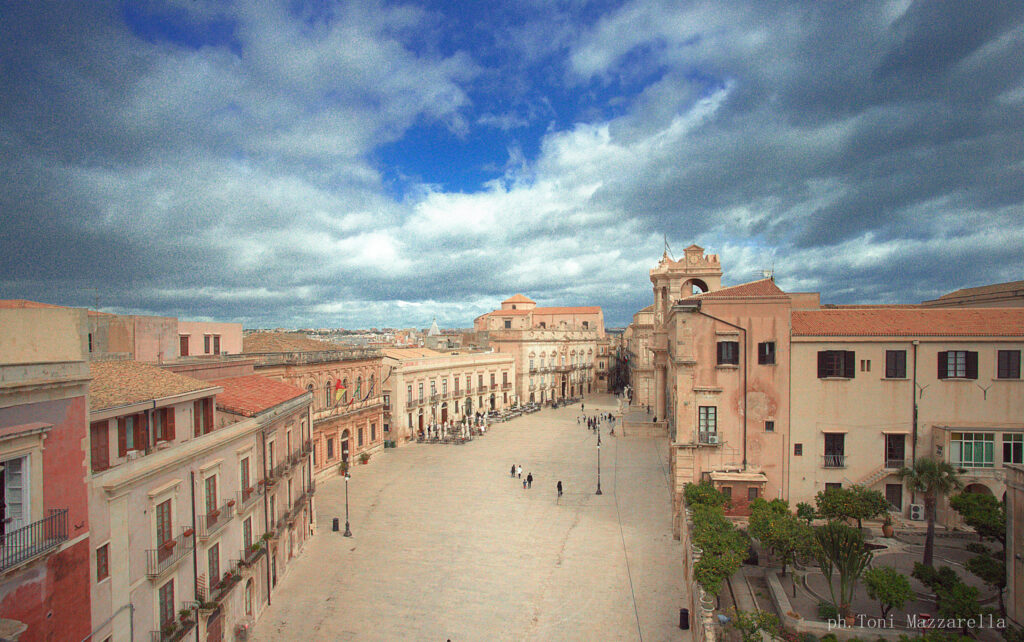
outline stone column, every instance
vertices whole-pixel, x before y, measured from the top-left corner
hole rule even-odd
[[[666,369],[665,365],[657,362],[662,360],[658,359],[655,365],[655,411],[654,415],[660,420],[665,421],[665,391]]]

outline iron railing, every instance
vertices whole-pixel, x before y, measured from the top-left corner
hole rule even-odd
[[[191,632],[196,623],[190,619],[183,622],[177,621],[172,621],[164,631],[150,631],[150,642],[176,642],[185,638]]]
[[[68,539],[68,529],[67,525],[68,509],[49,509],[47,517],[19,528],[5,532],[0,540],[2,547],[0,551],[0,571],[16,566],[57,548]]]
[[[159,577],[187,554],[194,546],[194,533],[189,529],[183,529],[180,535],[162,543],[155,549],[147,549],[147,577],[152,579]]]
[[[846,456],[838,454],[824,454],[824,468],[846,468]]]
[[[887,458],[885,461],[885,468],[890,469],[899,469],[905,467],[905,459],[901,458],[897,459],[893,459]]]
[[[206,514],[199,516],[199,537],[204,540],[210,538],[224,527],[233,518],[235,500],[230,500],[214,510]]]
[[[236,510],[240,515],[256,504],[260,494],[259,490],[255,487],[250,487],[236,492]]]

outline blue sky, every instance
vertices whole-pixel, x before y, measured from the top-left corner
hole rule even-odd
[[[0,245],[0,296],[196,319],[235,320],[250,326],[337,327],[467,325],[516,291],[549,305],[601,305],[609,325],[622,325],[651,299],[648,275],[668,241],[677,251],[694,242],[722,256],[726,284],[744,282],[770,266],[784,290],[821,291],[824,302],[914,302],[962,287],[1024,279],[1024,4],[986,1],[969,12],[950,2],[809,3],[805,2],[339,2],[239,3],[201,0],[43,5],[0,0]]]

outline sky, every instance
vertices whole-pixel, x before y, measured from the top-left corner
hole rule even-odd
[[[0,0],[0,297],[197,320],[236,321],[251,327],[428,327],[464,327],[515,292],[546,305],[600,305],[608,326],[621,326],[653,299],[648,275],[668,244],[677,258],[691,242],[721,256],[725,285],[755,280],[768,268],[786,291],[819,291],[827,303],[919,302],[959,288],[1024,279],[1024,2],[859,2],[522,0],[511,2],[236,2],[208,0],[46,3]]]

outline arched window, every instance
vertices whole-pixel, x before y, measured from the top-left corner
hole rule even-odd
[[[324,385],[325,401],[325,408],[329,408],[331,405],[331,395],[332,389],[331,391],[332,386],[330,380]]]
[[[346,376],[342,381],[342,387],[343,391],[342,398],[342,403],[347,403],[349,399],[348,381]]]
[[[353,401],[357,402],[361,401],[362,392],[361,387],[362,389],[362,379],[361,375],[357,377],[356,386]]]

